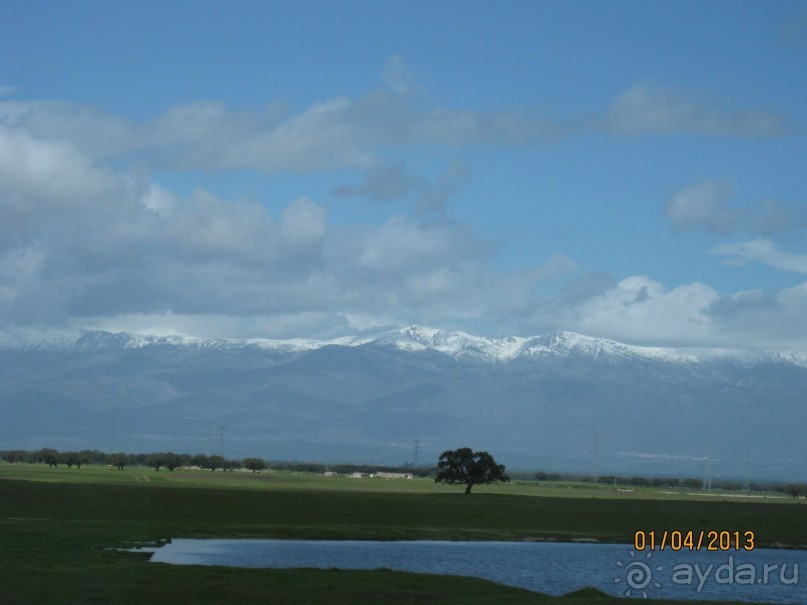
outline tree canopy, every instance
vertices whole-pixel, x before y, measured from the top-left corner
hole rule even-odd
[[[243,461],[243,466],[250,470],[254,473],[259,470],[265,470],[266,466],[265,462],[259,458],[245,458]]]
[[[122,472],[127,463],[127,455],[121,452],[120,452],[109,455],[107,459],[108,464],[112,465]]]
[[[509,478],[505,473],[505,466],[496,463],[492,456],[486,451],[475,452],[468,447],[444,451],[440,456],[437,466],[437,475],[434,482],[453,484],[466,484],[465,494],[470,493],[474,484],[487,484],[497,481],[508,482]]]

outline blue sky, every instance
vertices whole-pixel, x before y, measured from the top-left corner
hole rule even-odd
[[[804,2],[137,2],[6,2],[0,42],[0,328],[25,334],[94,328],[216,337],[325,338],[416,323],[489,335],[531,335],[559,329],[652,345],[807,349],[807,165],[806,124],[807,6]]]

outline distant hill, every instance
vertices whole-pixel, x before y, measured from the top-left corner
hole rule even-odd
[[[433,463],[442,450],[462,446],[486,449],[511,468],[591,472],[594,466],[594,433],[599,434],[598,472],[702,477],[709,447],[713,476],[743,478],[748,454],[751,477],[804,480],[807,473],[807,357],[804,353],[646,348],[565,332],[526,338],[491,339],[455,332],[414,326],[377,335],[325,341],[217,340],[87,332],[74,341],[33,342],[7,337],[0,345],[0,449],[50,447],[137,451],[173,450],[280,459],[397,463],[413,461],[415,440],[420,440],[418,463]]]

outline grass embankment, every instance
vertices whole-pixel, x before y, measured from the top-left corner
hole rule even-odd
[[[630,542],[635,529],[754,529],[760,543],[807,544],[806,509],[781,503],[605,498],[528,497],[503,493],[466,494],[425,481],[328,480],[303,476],[151,471],[133,468],[121,472],[98,468],[74,470],[1,465],[0,477],[35,478],[47,481],[0,479],[0,603],[200,603],[207,602],[372,603],[395,602],[479,603],[597,603],[595,593],[557,599],[469,578],[452,578],[385,571],[294,570],[256,570],[148,564],[145,557],[109,549],[173,537],[271,537],[385,539],[560,539],[591,538],[603,541]]]

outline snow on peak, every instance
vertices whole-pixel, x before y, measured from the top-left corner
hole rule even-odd
[[[591,357],[610,356],[617,357],[650,358],[668,361],[693,361],[695,356],[686,354],[670,348],[634,346],[603,338],[591,337],[564,331],[536,337],[530,338],[522,351],[523,354],[532,356],[559,355],[579,355]]]
[[[370,340],[371,345],[392,346],[401,350],[413,352],[432,350],[457,358],[475,358],[486,361],[504,363],[520,357],[533,358],[574,355],[597,358],[603,356],[630,358],[650,358],[666,361],[694,361],[697,357],[673,349],[631,346],[607,339],[590,337],[571,332],[556,332],[541,336],[523,337],[488,338],[414,325],[398,330],[392,331]]]
[[[412,352],[432,350],[457,358],[464,357],[474,357],[489,361],[505,361],[513,358],[524,339],[517,338],[497,339],[492,339],[471,335],[460,331],[452,332],[415,325],[390,332],[370,341],[371,344],[392,346],[399,349]]]
[[[681,349],[630,345],[611,340],[564,331],[529,337],[488,338],[457,331],[450,331],[417,325],[412,325],[397,330],[360,336],[349,336],[327,340],[299,339],[276,340],[259,338],[251,339],[206,339],[177,335],[158,336],[129,334],[124,332],[84,331],[76,338],[59,337],[34,340],[10,331],[0,332],[0,349],[69,349],[85,351],[140,348],[154,346],[170,346],[203,349],[229,349],[249,347],[282,354],[300,353],[328,346],[356,347],[361,346],[391,347],[408,352],[434,351],[458,359],[498,363],[507,363],[516,359],[537,359],[553,357],[570,357],[642,359],[678,363],[692,363],[700,361],[726,361],[751,365],[764,362],[785,363],[807,368],[807,352],[759,351],[728,349]]]

